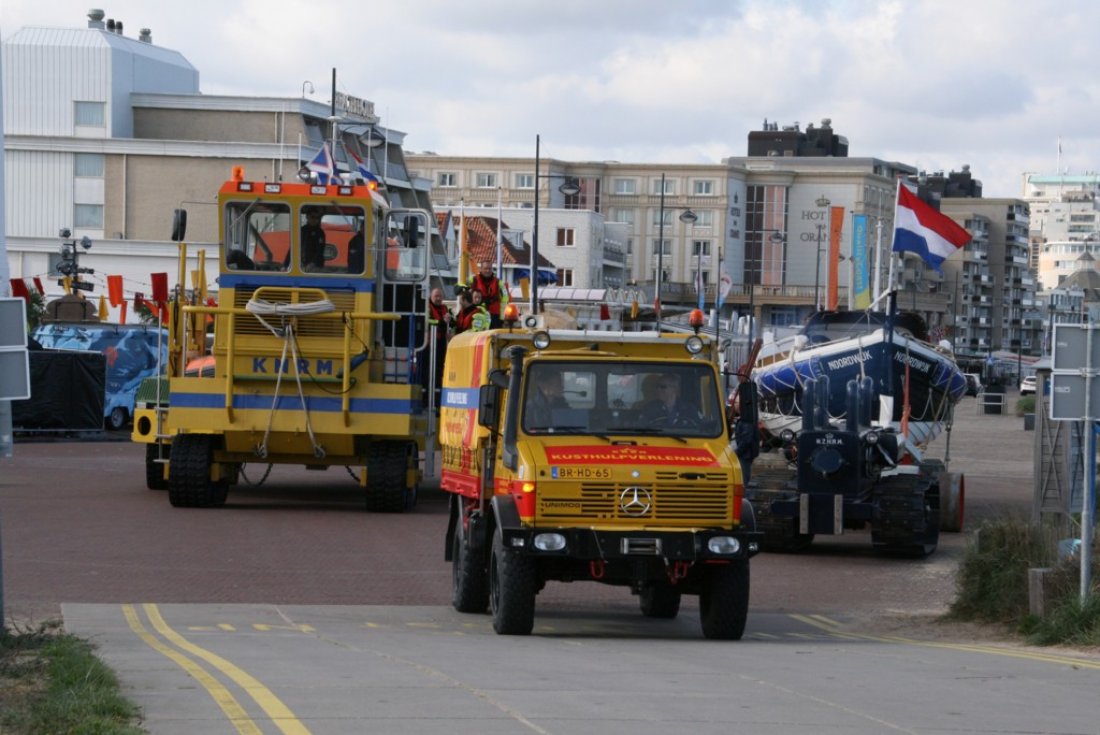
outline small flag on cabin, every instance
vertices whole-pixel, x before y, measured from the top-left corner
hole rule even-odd
[[[366,163],[353,152],[349,150],[348,153],[356,165],[356,175],[361,178],[364,182],[369,183],[381,184],[380,180],[370,169],[369,159]]]
[[[99,296],[98,315],[100,321],[106,321],[109,317],[109,311],[106,296],[102,294]]]
[[[335,184],[336,174],[336,168],[334,160],[326,141],[321,147],[314,159],[307,164],[307,168],[318,176],[318,182],[326,186],[331,181]]]

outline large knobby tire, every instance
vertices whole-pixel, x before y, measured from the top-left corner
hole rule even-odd
[[[146,445],[146,480],[147,488],[151,490],[168,490],[169,482],[164,476],[165,463],[157,461],[163,452],[163,459],[168,459],[170,455],[171,444],[164,444],[151,443]]]
[[[727,565],[713,567],[699,595],[702,630],[707,639],[741,640],[746,625],[749,600],[750,576],[749,563],[747,559],[733,561]]]
[[[681,603],[682,594],[679,588],[666,582],[660,582],[645,587],[639,594],[640,609],[643,615],[650,618],[673,619],[678,615]]]
[[[227,495],[228,485],[226,481],[213,482],[210,477],[215,446],[215,437],[209,435],[193,434],[181,434],[174,438],[171,452],[168,488],[170,503],[176,507],[214,507],[223,505]]]
[[[502,533],[498,530],[495,534],[489,561],[490,605],[494,630],[500,635],[529,635],[533,629],[535,601],[537,590],[537,571],[533,560],[512,549],[504,548]]]
[[[409,464],[410,443],[398,441],[385,441],[372,444],[368,450],[369,454],[366,462],[367,478],[365,504],[367,511],[376,512],[399,513],[411,507],[415,500],[415,490],[406,487]],[[415,444],[410,445],[415,449]]]
[[[489,608],[489,592],[488,569],[485,549],[472,549],[468,547],[461,517],[457,523],[452,543],[452,560],[453,582],[452,604],[457,611],[465,613],[483,613]]]

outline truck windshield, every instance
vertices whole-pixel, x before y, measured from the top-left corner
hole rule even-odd
[[[582,435],[606,436],[638,434],[713,438],[722,434],[724,417],[715,373],[710,365],[703,363],[543,361],[530,363],[526,371],[522,404],[522,427],[527,434]]]

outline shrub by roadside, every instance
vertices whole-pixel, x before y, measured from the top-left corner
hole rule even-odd
[[[0,732],[17,735],[94,733],[98,735],[140,735],[145,732],[138,726],[139,712],[137,707],[123,698],[115,675],[95,657],[90,643],[60,631],[60,622],[50,622],[29,630],[8,630],[0,627]]]
[[[1062,644],[1084,646],[1100,646],[1100,585],[1094,580],[1090,596],[1083,606],[1080,601],[1080,559],[1075,555],[1059,559],[1057,554],[1058,536],[1052,528],[1034,525],[1022,518],[1004,518],[984,522],[970,537],[957,573],[956,594],[947,618],[1007,625],[1027,637],[1029,643],[1040,645]],[[1051,611],[1044,619],[1029,614],[1028,569],[1040,567],[1052,569],[1046,589]],[[1100,557],[1094,550],[1093,568],[1100,564]]]

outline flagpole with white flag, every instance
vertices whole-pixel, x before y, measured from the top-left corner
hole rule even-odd
[[[496,232],[496,275],[499,283],[503,285],[504,281],[502,267],[503,267],[502,238],[502,187],[498,185],[498,216]]]

